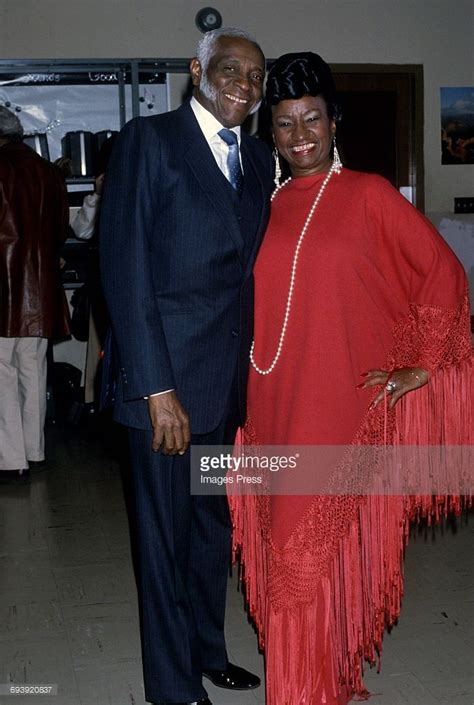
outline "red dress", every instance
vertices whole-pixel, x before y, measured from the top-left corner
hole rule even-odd
[[[470,400],[472,359],[465,274],[456,257],[427,220],[381,177],[344,170],[332,176],[317,208],[300,251],[290,317],[280,359],[272,373],[263,377],[251,369],[249,382],[248,421],[243,435],[244,441],[268,445],[302,444],[333,445],[442,442],[468,443],[474,419]],[[230,497],[236,547],[241,553],[249,603],[266,653],[267,705],[344,705],[352,697],[367,698],[362,682],[363,659],[375,663],[385,627],[398,617],[402,592],[402,558],[409,520],[417,513],[447,511],[447,498],[323,496]],[[280,191],[273,202],[270,222],[255,268],[255,362],[261,369],[269,366],[276,352],[285,310],[295,245],[325,174],[294,179]],[[433,374],[428,386],[407,395],[394,414],[381,405],[374,411],[367,411],[375,390],[358,389],[362,372],[372,368],[390,369],[399,366],[425,367]],[[446,394],[446,386],[463,401],[462,421],[454,418],[452,404],[449,428],[441,427],[443,420],[433,398],[442,396],[444,407],[451,404]],[[437,416],[428,433],[425,420]],[[450,500],[456,510],[460,500]]]

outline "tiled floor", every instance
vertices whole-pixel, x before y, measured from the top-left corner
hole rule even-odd
[[[129,550],[127,522],[117,457],[116,438],[107,433],[105,440],[84,430],[64,433],[55,430],[49,451],[53,461],[46,472],[36,474],[30,487],[0,487],[0,683],[58,684],[58,696],[0,696],[0,704],[15,705],[143,705],[136,597]],[[409,547],[406,566],[406,596],[400,624],[385,640],[381,675],[369,670],[366,680],[373,705],[473,705],[474,578],[472,546],[474,518],[471,514],[469,522],[458,522],[457,531],[437,531],[434,536],[417,533]],[[257,653],[254,631],[246,619],[235,578],[229,584],[227,629],[230,659],[263,675],[263,658]],[[264,705],[264,688],[245,693],[234,693],[208,686],[213,705]]]

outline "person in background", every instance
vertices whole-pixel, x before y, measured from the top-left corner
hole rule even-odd
[[[177,110],[157,116],[134,119],[123,128],[109,162],[102,201],[100,227],[101,270],[118,360],[118,374],[114,418],[128,427],[132,464],[138,556],[138,586],[146,700],[161,704],[211,704],[202,683],[203,675],[220,687],[240,690],[259,686],[259,678],[228,661],[224,633],[224,620],[231,537],[231,526],[226,496],[190,495],[190,444],[231,445],[245,412],[245,395],[253,312],[253,264],[266,225],[272,181],[271,153],[266,145],[245,134],[239,127],[260,103],[265,72],[265,57],[253,37],[238,29],[220,29],[204,34],[190,68],[194,88],[193,97]]]
[[[85,196],[83,203],[75,215],[71,222],[71,226],[77,238],[83,240],[89,240],[97,233],[96,228],[105,178],[105,174],[112,150],[116,141],[117,133],[113,133],[102,145],[97,156],[97,166],[93,192]]]
[[[60,168],[63,174],[65,179],[73,178],[73,162],[71,158],[62,156],[54,160],[54,164]]]
[[[99,371],[102,352],[106,333],[110,323],[101,284],[98,248],[99,234],[98,222],[106,168],[116,139],[115,133],[103,143],[98,155],[98,174],[95,179],[94,191],[84,197],[83,203],[70,223],[72,231],[78,239],[88,241],[89,245],[87,265],[87,276],[83,293],[87,298],[89,305],[89,330],[88,334],[84,389],[84,400],[86,404],[96,404],[99,397],[100,379]]]
[[[44,427],[46,411],[46,359],[48,339],[66,337],[69,333],[69,315],[60,273],[60,249],[68,233],[68,203],[65,181],[60,169],[38,155],[22,142],[23,128],[17,117],[6,108],[0,107],[0,465],[0,478],[4,481],[23,482],[29,479],[29,469],[43,464],[45,460]]]
[[[94,187],[94,191],[84,197],[82,205],[78,210],[71,222],[71,226],[76,237],[81,240],[90,240],[94,234],[102,194],[105,172],[95,178]]]
[[[388,455],[377,448],[443,446],[472,447],[474,430],[472,356],[466,277],[461,265],[434,227],[381,176],[350,171],[341,164],[335,143],[338,112],[334,83],[329,66],[315,53],[286,54],[275,61],[267,78],[266,99],[271,108],[273,135],[277,153],[286,160],[292,175],[274,190],[269,224],[255,266],[255,334],[252,346],[244,445],[289,446],[289,455],[309,445],[313,454],[298,489],[290,473],[286,493],[231,497],[235,543],[241,550],[248,600],[265,649],[267,705],[339,705],[369,697],[363,685],[363,661],[377,662],[385,626],[393,626],[400,613],[403,579],[402,558],[411,518],[460,510],[461,500],[430,492],[414,497],[387,490],[384,496],[371,491],[377,473]],[[330,446],[335,461],[326,462],[322,452]]]

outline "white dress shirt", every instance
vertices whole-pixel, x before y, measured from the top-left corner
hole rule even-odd
[[[229,147],[218,134],[218,133],[224,126],[205,108],[197,101],[195,97],[192,97],[190,104],[196,118],[203,134],[221,171],[229,181],[229,174],[227,162]],[[239,125],[231,129],[237,136],[241,166],[242,168],[242,161],[240,153],[241,137],[241,129]]]

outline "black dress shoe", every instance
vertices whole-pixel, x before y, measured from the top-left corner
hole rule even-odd
[[[237,690],[247,690],[257,688],[261,683],[260,678],[243,668],[235,665],[229,662],[225,670],[203,670],[203,675],[211,681],[216,686],[228,689]],[[204,705],[207,705],[206,701],[204,699]]]
[[[29,484],[31,480],[31,477],[29,469],[15,469],[13,470],[0,470],[0,484],[18,485],[22,485]]]

